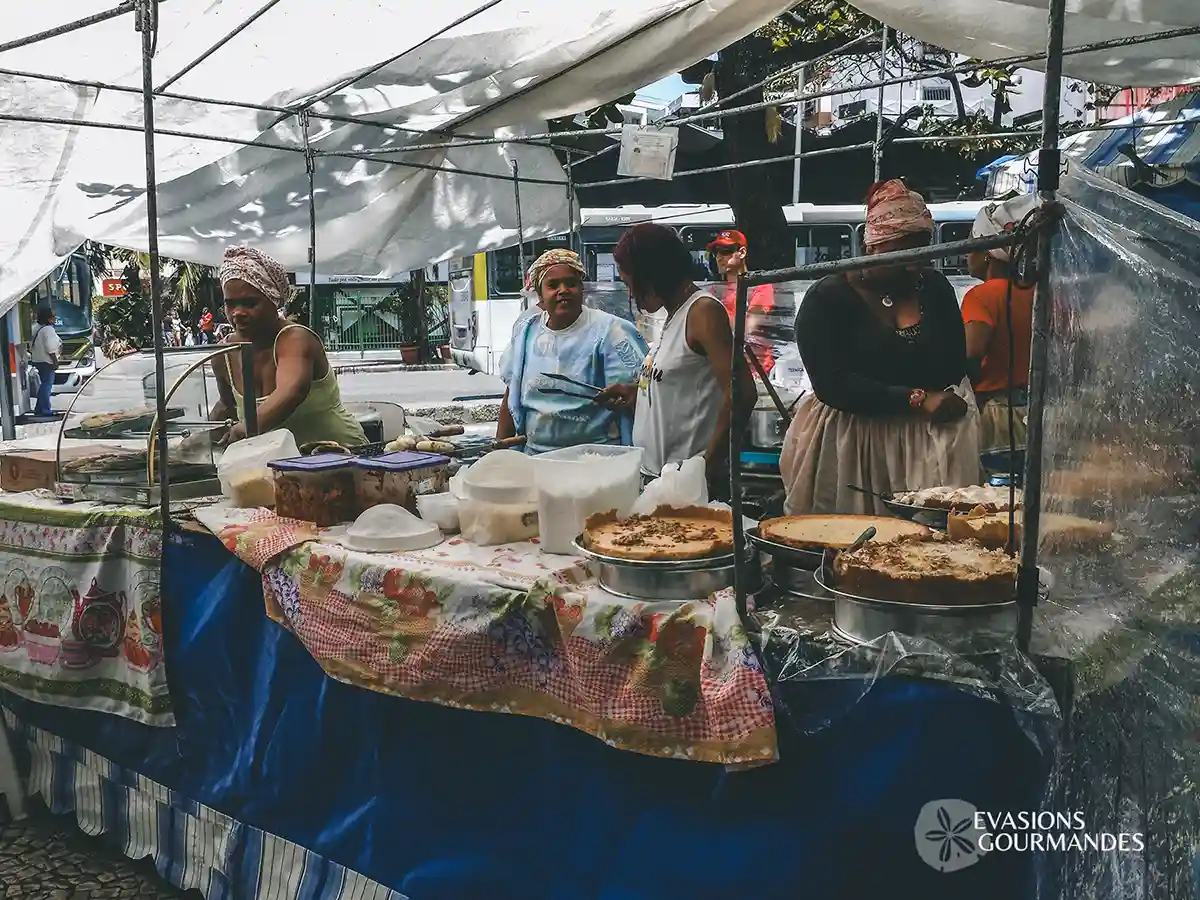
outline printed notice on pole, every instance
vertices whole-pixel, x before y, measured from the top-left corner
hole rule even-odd
[[[644,127],[627,125],[622,128],[620,151],[616,174],[626,177],[644,177],[662,180],[672,180],[678,141],[678,129],[673,127]]]

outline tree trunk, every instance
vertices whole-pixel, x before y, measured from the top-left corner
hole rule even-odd
[[[747,237],[749,266],[753,269],[783,268],[795,264],[795,243],[788,230],[783,205],[791,195],[790,183],[784,183],[792,175],[792,167],[783,164],[730,170],[728,174],[731,202],[737,226]],[[751,34],[720,52],[715,68],[717,96],[725,97],[761,80],[768,74],[773,46],[769,39]],[[720,119],[727,163],[739,163],[769,158],[778,155],[778,147],[767,140],[765,110]],[[762,92],[757,90],[738,97],[735,105],[759,103],[763,100]]]
[[[999,131],[1002,125],[1002,120],[1004,112],[1004,107],[1006,98],[1004,89],[997,84],[994,94],[994,101],[991,127],[993,132]]]
[[[944,78],[949,82],[955,100],[957,117],[958,122],[964,122],[968,118],[961,86],[959,79],[957,74],[950,74]]]
[[[414,302],[416,306],[417,316],[418,344],[418,363],[428,363],[431,359],[428,335],[428,325],[426,313],[426,271],[423,266],[421,269],[412,270],[411,275],[414,285]]]

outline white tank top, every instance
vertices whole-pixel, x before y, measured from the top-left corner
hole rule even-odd
[[[657,477],[666,463],[679,463],[706,451],[713,435],[726,393],[718,382],[707,359],[694,351],[687,343],[687,321],[691,309],[697,298],[708,297],[719,303],[710,293],[699,289],[667,321],[645,360],[640,379],[633,434],[633,445],[644,448],[642,467],[644,473]]]

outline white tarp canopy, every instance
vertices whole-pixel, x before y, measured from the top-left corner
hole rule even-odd
[[[168,0],[162,3],[154,69],[156,90],[225,102],[294,108],[311,100],[311,145],[321,153],[347,153],[447,140],[444,133],[511,137],[546,132],[546,120],[594,107],[680,70],[750,32],[792,5],[788,0],[488,0]],[[1,54],[0,114],[122,124],[134,131],[0,121],[0,313],[87,238],[144,250],[147,244],[142,108],[140,38],[129,14]],[[323,155],[316,158],[315,191],[318,269],[325,274],[391,275],[446,258],[513,244],[517,238],[517,211],[510,163],[517,160],[520,178],[547,181],[520,185],[521,218],[526,239],[566,230],[568,205],[564,171],[550,148],[509,143],[376,155],[426,168]],[[161,96],[155,102],[155,128],[275,145],[270,148],[159,134],[156,140],[160,252],[166,256],[214,264],[229,244],[252,243],[296,270],[308,268],[308,177],[298,116]],[[0,45],[112,8],[113,0],[56,0],[4,5]],[[32,73],[125,86],[128,91],[55,83],[11,73]],[[391,130],[322,117],[352,116],[409,129]],[[192,68],[195,61],[249,20],[247,26]]]
[[[1048,0],[851,0],[857,8],[908,35],[966,56],[988,60],[1045,52],[1047,42]],[[1200,36],[1194,35],[1064,57],[1064,74],[1077,79],[1121,87],[1177,85],[1200,83]],[[1200,25],[1200,0],[1067,0],[1064,47],[1068,48],[1121,38],[1141,36]]]

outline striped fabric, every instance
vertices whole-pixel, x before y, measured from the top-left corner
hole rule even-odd
[[[12,746],[25,775],[28,795],[40,795],[48,808],[56,814],[74,813],[82,832],[103,837],[132,859],[153,858],[160,877],[180,889],[197,889],[209,900],[407,900],[404,895],[287,840],[239,822],[69,741],[20,721],[10,709],[1,708]]]

